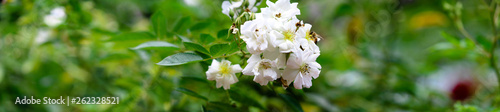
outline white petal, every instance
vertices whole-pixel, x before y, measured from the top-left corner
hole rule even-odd
[[[321,54],[316,54],[308,53],[309,55],[305,61],[308,62],[312,62],[316,61],[317,57]]]
[[[260,84],[261,85],[267,85],[268,81],[266,80],[265,79],[263,75],[256,75],[253,80],[254,81]]]
[[[277,78],[277,76],[276,71],[275,71],[271,69],[264,69],[263,72],[264,77],[268,80],[273,81],[271,80],[276,80]]]
[[[243,1],[244,0],[239,0],[241,1],[233,1],[231,5],[231,9],[232,8],[240,7],[242,5]]]
[[[303,63],[301,61],[296,55],[292,54],[291,54],[287,62],[287,64],[286,68],[293,69],[299,69],[301,64]]]
[[[315,79],[319,76],[320,72],[320,70],[316,68],[311,68],[309,71],[309,75],[310,75]]]
[[[232,65],[231,68],[232,69],[231,72],[232,74],[241,72],[242,70],[242,69],[239,64],[235,64],[237,65]]]
[[[312,78],[309,76],[304,76],[302,80],[303,80],[303,87],[308,88],[310,88],[312,85]]]
[[[304,82],[303,81],[303,76],[299,71],[299,76],[298,74],[294,81],[294,87],[297,89],[302,89],[302,86]]]
[[[249,62],[246,67],[242,70],[242,73],[245,75],[255,75],[252,71],[255,67],[255,65],[259,62],[253,61],[251,62]]]
[[[283,74],[282,77],[284,79],[287,81],[287,85],[288,85],[296,78],[299,73],[299,70],[295,69],[285,69]]]
[[[310,62],[308,63],[310,67],[320,69],[322,68],[320,64],[316,62]]]

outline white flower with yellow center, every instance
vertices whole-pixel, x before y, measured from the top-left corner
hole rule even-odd
[[[296,43],[298,43],[296,32],[298,30],[296,26],[296,22],[297,23],[300,21],[295,19],[290,21],[289,21],[282,25],[282,27],[275,28],[275,30],[271,31],[270,34],[271,37],[276,39],[273,44],[278,47],[281,53],[288,53],[293,52],[294,48]]]
[[[244,40],[247,45],[246,47],[251,54],[261,53],[273,45],[274,37],[269,36],[269,30],[271,29],[270,26],[272,23],[267,22],[265,19],[256,19],[254,20],[245,22],[241,27],[241,34],[243,34],[239,37]]]
[[[242,71],[242,69],[239,64],[235,65],[231,65],[231,62],[226,60],[222,60],[220,63],[216,60],[213,60],[211,65],[210,65],[208,70],[206,73],[208,81],[209,80],[216,80],[216,87],[219,88],[220,88],[222,85],[225,90],[230,89],[230,85],[235,83],[239,81],[235,75],[235,73],[238,73]]]
[[[311,29],[312,25],[305,23],[307,24],[302,24],[302,21],[299,26],[300,26],[296,34],[298,39],[297,39],[300,43],[300,44],[303,48],[304,49],[308,49],[312,51],[314,52],[312,53],[320,53],[319,47],[317,46],[315,42],[320,40],[318,39],[315,40],[315,36],[314,38],[313,36],[310,29]]]
[[[248,64],[242,71],[244,75],[251,75],[255,76],[253,80],[261,85],[268,85],[266,84],[270,81],[273,81],[280,77],[279,70],[278,72],[277,65],[277,60],[263,59],[260,56],[260,54],[252,54],[252,56],[247,60]]]
[[[300,11],[297,7],[298,3],[290,3],[290,1],[288,0],[279,0],[275,2],[277,3],[273,3],[269,1],[266,1],[266,4],[269,6],[261,9],[261,13],[262,13],[264,17],[268,18],[272,18],[279,21],[280,22],[285,22],[296,18],[296,15],[300,15]]]
[[[294,48],[296,49],[290,56],[287,62],[287,64],[283,74],[282,73],[283,80],[284,78],[287,82],[288,86],[293,80],[295,89],[302,89],[302,87],[308,88],[312,86],[312,81],[311,83],[312,78],[316,79],[319,75],[321,67],[321,65],[320,64],[316,62],[316,58],[320,55],[319,54],[315,54],[312,52],[308,50],[302,50],[299,48]]]

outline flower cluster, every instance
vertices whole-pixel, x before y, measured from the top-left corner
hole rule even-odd
[[[279,0],[274,3],[269,1],[265,3],[269,6],[261,9],[261,13],[251,13],[252,20],[248,20],[239,26],[241,35],[239,38],[243,40],[246,44],[246,48],[251,54],[246,66],[241,72],[245,75],[255,76],[253,80],[261,85],[267,85],[270,81],[274,81],[280,78],[285,88],[293,82],[296,89],[308,88],[312,86],[311,80],[318,77],[322,66],[316,62],[316,58],[321,54],[319,48],[316,44],[319,39],[317,34],[311,31],[312,25],[305,23],[297,19],[296,15],[300,15],[300,11],[297,7],[298,3],[292,3],[288,0]],[[223,3],[223,13],[233,18],[238,16],[227,14],[227,12],[235,12],[242,3],[233,1],[230,5],[228,0]],[[208,80],[214,79],[209,76],[212,66],[217,66],[213,64],[212,65],[207,73]],[[225,86],[234,83],[234,82],[223,82]],[[217,85],[219,85],[219,81],[217,79]],[[252,12],[255,12],[252,8]],[[238,22],[240,20],[234,20]]]
[[[237,0],[233,1],[224,1],[222,4],[222,13],[223,13],[231,18],[235,18],[239,16],[238,14],[244,12],[256,12],[257,10],[256,6],[260,5],[261,1],[262,0],[245,0],[248,2],[244,2],[244,0]]]

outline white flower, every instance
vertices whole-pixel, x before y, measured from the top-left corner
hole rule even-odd
[[[320,51],[318,46],[317,46],[313,37],[313,35],[311,35],[311,31],[310,30],[312,26],[312,25],[305,23],[307,24],[302,24],[302,21],[300,24],[304,26],[300,26],[296,34],[297,38],[301,45],[304,49],[308,49],[314,52],[315,53],[319,53]],[[319,41],[318,39],[317,41]]]
[[[290,20],[296,18],[296,15],[300,15],[300,11],[297,7],[298,3],[291,3],[291,5],[289,0],[279,0],[275,2],[277,3],[273,3],[269,1],[266,1],[266,5],[267,3],[268,7],[260,9],[264,17],[268,18],[272,18],[281,22],[285,22]]]
[[[252,56],[247,60],[248,64],[242,71],[244,75],[251,75],[255,76],[253,80],[261,85],[268,85],[266,84],[270,81],[273,81],[280,77],[279,70],[278,72],[277,65],[277,59],[275,60],[265,59],[261,59],[260,54],[252,54]]]
[[[284,23],[282,27],[276,28],[272,31],[269,33],[271,33],[271,37],[276,39],[276,41],[274,41],[273,45],[279,47],[280,52],[283,53],[288,53],[293,52],[296,43],[298,43],[296,32],[297,30],[296,24],[300,21],[298,20],[294,19],[292,20]]]
[[[185,4],[187,4],[189,6],[198,6],[200,4],[200,0],[183,0]]]
[[[240,65],[231,65],[231,62],[226,60],[222,60],[220,63],[216,60],[213,60],[211,65],[206,73],[208,81],[209,80],[216,80],[216,87],[219,88],[220,88],[222,85],[225,90],[230,89],[230,85],[235,83],[239,81],[235,75],[235,73],[242,72],[242,67],[241,69]]]
[[[312,78],[316,79],[319,75],[321,67],[321,65],[315,61],[319,54],[315,54],[308,50],[300,50],[300,48],[294,48],[298,50],[295,50],[290,56],[287,62],[287,64],[283,74],[282,75],[283,78],[287,81],[287,85],[289,85],[293,80],[295,89],[302,89],[302,87],[304,87],[308,88],[312,86],[312,81],[311,83]]]
[[[435,90],[439,92],[444,95],[448,95],[451,99],[456,101],[457,100],[462,101],[468,99],[474,95],[478,85],[479,84],[476,79],[477,79],[475,75],[479,72],[472,65],[468,65],[468,63],[459,63],[459,64],[451,66],[446,66],[435,73],[428,76],[428,78],[425,83],[431,90]]]
[[[284,69],[286,65],[285,66],[286,62],[286,54],[281,53],[279,52],[279,48],[273,47],[272,48],[268,48],[267,50],[263,52],[263,57],[267,59],[274,60],[276,60],[277,66],[277,68],[282,70],[283,69]]]
[[[238,32],[238,28],[234,28],[232,32],[232,34],[237,34]]]
[[[45,16],[44,19],[45,24],[46,24],[50,27],[55,27],[59,25],[65,21],[66,17],[66,15],[64,11],[64,7],[59,7],[55,8],[51,10],[50,14]]]
[[[257,0],[247,0],[249,4],[250,5],[246,8],[248,9],[252,12],[257,12],[257,10],[258,10],[256,6],[259,6],[261,4],[262,0],[259,0],[261,1],[257,3],[256,4]]]
[[[39,45],[45,43],[49,38],[52,33],[51,31],[42,29],[43,30],[39,30],[35,38],[35,43]]]
[[[233,2],[228,1],[224,1],[222,4],[222,13],[223,13],[228,16],[232,18],[235,18],[237,17],[237,13],[235,9],[241,6],[243,2],[243,0],[239,0],[241,1],[231,1]],[[231,11],[233,14],[232,13],[233,17],[231,17],[231,13],[230,15]]]
[[[271,23],[268,22],[264,19],[256,19],[254,20],[245,22],[241,27],[241,32],[242,36],[239,37],[244,40],[247,45],[248,46],[246,46],[249,52],[253,54],[260,53],[266,50],[267,48],[272,47],[275,38],[271,36],[269,36],[269,32]]]

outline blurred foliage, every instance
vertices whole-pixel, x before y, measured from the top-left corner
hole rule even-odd
[[[211,61],[206,59],[211,56],[224,56],[225,52],[238,50],[237,46],[230,41],[234,38],[227,32],[231,25],[231,20],[221,12],[221,0],[33,0],[3,0],[0,7],[0,111],[31,111],[35,110],[58,111],[260,111],[402,111],[406,110],[423,111],[500,111],[500,92],[494,70],[491,66],[491,56],[498,58],[498,45],[494,44],[499,23],[494,24],[499,18],[493,16],[498,8],[498,1],[494,0],[310,0],[290,0],[298,3],[301,10],[300,18],[313,25],[313,29],[324,38],[319,44],[322,52],[317,61],[323,66],[319,79],[314,79],[312,88],[300,90],[291,88],[283,89],[280,83],[275,82],[263,87],[252,81],[252,76],[241,76],[238,82],[228,91],[215,87],[215,81],[206,80],[205,72]],[[429,77],[440,74],[442,69],[453,65],[464,65],[478,83],[474,96],[464,101],[455,101],[449,98],[449,93],[433,89],[441,81],[446,82],[447,78],[429,81]],[[25,105],[14,105],[15,98],[23,96],[32,96],[36,98],[65,96],[76,97],[89,97],[116,96],[121,98],[119,105]],[[63,7],[67,16],[65,22],[57,27],[48,27],[42,20],[54,7]],[[169,64],[180,65],[167,67],[156,65],[166,57],[173,59],[177,57],[194,56],[189,54],[196,54],[191,63],[183,65],[185,61],[175,61],[167,60]],[[244,64],[239,55],[234,55],[225,58],[237,64]],[[49,32],[47,39],[39,39],[40,31]]]

